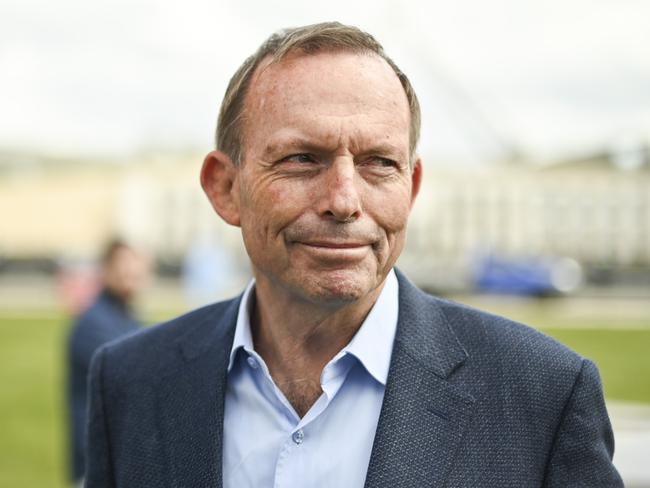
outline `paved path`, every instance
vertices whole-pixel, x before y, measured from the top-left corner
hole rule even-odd
[[[614,461],[625,482],[626,488],[650,488],[650,406],[644,405],[635,405],[612,402],[608,404],[608,408],[614,429],[616,445]]]

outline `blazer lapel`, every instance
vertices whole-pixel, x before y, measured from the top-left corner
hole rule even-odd
[[[474,400],[472,396],[449,381],[450,374],[463,364],[467,356],[436,302],[413,286],[401,273],[397,272],[400,285],[399,320],[383,404],[378,424],[365,484],[365,488],[414,487],[443,486],[472,415]]]
[[[199,488],[222,488],[222,452],[223,422],[227,368],[237,316],[239,300],[233,300],[224,312],[223,308],[216,310],[199,320],[199,324],[178,340],[177,348],[178,360],[175,370],[161,378],[158,388],[158,414],[165,452],[167,458],[169,486]]]

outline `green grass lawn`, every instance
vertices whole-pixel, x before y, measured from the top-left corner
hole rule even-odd
[[[68,323],[64,316],[54,313],[48,314],[0,312],[0,420],[0,487],[33,488],[65,487],[65,438],[63,382],[63,346]],[[582,354],[595,360],[601,371],[608,399],[650,403],[650,327],[641,329],[637,320],[630,327],[617,330],[587,328],[584,324],[577,324],[578,328],[572,328],[570,323],[562,323],[563,327],[548,327],[559,322],[542,312],[536,315],[534,309],[526,320]],[[617,319],[617,326],[627,326]]]
[[[603,382],[606,398],[611,399],[638,402],[650,403],[650,329],[638,330],[631,329],[625,330],[597,329],[576,329],[542,328],[543,332],[555,338],[579,353],[595,361],[599,368]]]
[[[0,487],[27,487],[42,488],[67,486],[64,482],[64,457],[65,447],[63,431],[63,345],[66,322],[62,316],[53,314],[37,316],[24,315],[7,317],[0,315],[0,410]]]

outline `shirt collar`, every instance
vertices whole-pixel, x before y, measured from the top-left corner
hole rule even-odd
[[[341,357],[347,353],[352,355],[358,359],[373,378],[385,386],[388,374],[393,344],[397,326],[399,301],[398,296],[398,281],[392,269],[387,276],[382,290],[377,300],[358,331],[349,343],[337,356]],[[231,370],[238,350],[243,349],[251,353],[254,349],[250,324],[250,315],[252,308],[255,281],[251,280],[243,294],[239,307],[235,333],[229,360],[228,373]]]
[[[388,373],[393,344],[397,326],[399,301],[398,296],[398,281],[392,269],[387,276],[382,290],[377,300],[358,331],[344,350],[353,355],[361,362],[366,370],[379,382],[385,387]]]
[[[254,349],[250,324],[250,313],[252,309],[255,285],[255,280],[251,279],[245,290],[239,305],[236,327],[228,365],[228,372],[231,372],[235,357],[239,349],[244,349],[249,352],[253,351]]]

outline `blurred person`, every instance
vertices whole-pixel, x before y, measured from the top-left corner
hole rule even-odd
[[[87,309],[96,298],[102,285],[96,263],[90,262],[79,262],[63,261],[58,264],[58,270],[56,276],[56,281],[57,297],[65,312],[71,316],[77,316]]]
[[[90,373],[91,395],[87,483],[90,488],[126,486],[247,487],[391,487],[621,487],[622,482],[612,463],[613,439],[596,365],[549,338],[523,325],[425,294],[393,267],[403,248],[409,214],[421,184],[422,164],[416,153],[420,118],[418,101],[408,80],[371,35],[335,22],[284,30],[270,37],[237,71],[226,90],[217,128],[217,149],[206,156],[201,173],[202,186],[217,213],[228,223],[240,227],[255,278],[237,299],[214,304],[102,348],[95,355]]]
[[[147,264],[144,256],[122,240],[115,239],[108,244],[103,254],[101,262],[101,290],[92,303],[75,321],[68,337],[67,350],[68,372],[68,397],[70,440],[70,473],[72,481],[79,484],[83,478],[85,462],[85,441],[87,418],[87,378],[92,355],[100,346],[137,330],[140,326],[132,309],[132,303],[142,288],[147,272]]]

